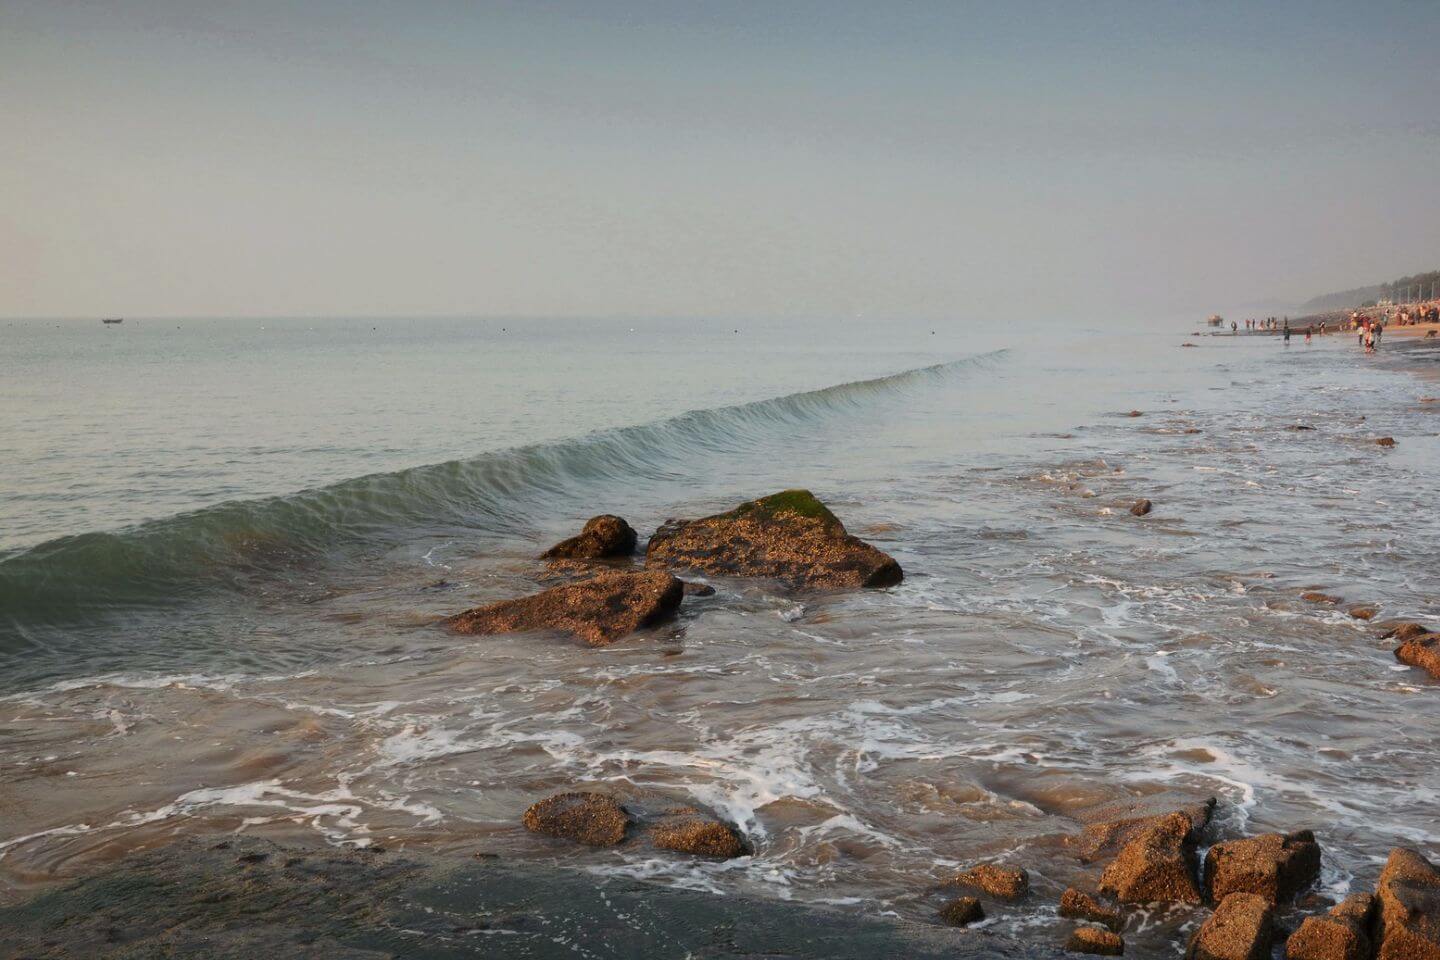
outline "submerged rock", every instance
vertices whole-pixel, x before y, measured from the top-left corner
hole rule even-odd
[[[993,863],[980,865],[957,874],[950,882],[975,888],[1001,899],[1018,899],[1028,892],[1029,886],[1028,873],[1022,868]]]
[[[685,581],[683,585],[684,596],[706,597],[715,595],[716,591],[714,587],[708,584],[689,581]]]
[[[1168,902],[1201,903],[1201,895],[1195,879],[1195,847],[1192,820],[1184,814],[1176,812],[1154,821],[1127,843],[1102,874],[1099,889],[1124,903]]]
[[[1143,498],[1138,500],[1130,507],[1129,512],[1135,516],[1144,516],[1150,513],[1153,507],[1152,501]]]
[[[979,900],[973,897],[964,896],[952,899],[942,906],[939,911],[939,918],[945,923],[951,926],[962,927],[983,920],[985,915]]]
[[[1061,917],[1102,923],[1110,929],[1118,932],[1123,927],[1123,917],[1119,909],[1103,904],[1087,894],[1073,887],[1065,890],[1060,899],[1058,912]]]
[[[612,846],[623,842],[632,819],[620,802],[605,794],[588,792],[567,792],[554,795],[539,801],[526,810],[522,821],[528,830],[557,838],[566,839],[592,846]]]
[[[572,560],[601,559],[628,555],[634,552],[638,538],[636,533],[624,519],[613,515],[599,515],[587,521],[580,534],[562,541],[541,554],[541,560]]]
[[[746,503],[729,512],[697,520],[669,520],[651,537],[646,554],[646,567],[694,570],[713,575],[775,579],[798,589],[827,589],[893,586],[904,578],[900,566],[892,557],[848,533],[838,519],[808,491],[791,490]]]
[[[1416,622],[1404,621],[1391,621],[1380,625],[1386,629],[1381,635],[1381,639],[1394,639],[1404,641],[1436,632],[1428,627]]]
[[[1374,899],[1370,894],[1353,894],[1324,915],[1307,917],[1288,939],[1285,948],[1286,960],[1369,960],[1372,953],[1372,943],[1369,932],[1374,910]]]
[[[1303,830],[1285,835],[1277,833],[1218,843],[1209,849],[1205,859],[1205,891],[1211,902],[1220,902],[1228,895],[1241,892],[1259,895],[1273,906],[1288,900],[1318,878],[1322,853],[1311,831]]]
[[[1121,956],[1124,952],[1124,943],[1122,937],[1116,932],[1098,927],[1082,926],[1073,931],[1066,943],[1065,948],[1067,952],[1106,956]]]
[[[1440,871],[1416,851],[1408,848],[1397,848],[1392,851],[1377,883],[1376,894],[1378,917],[1376,924],[1377,960],[1440,960]]]
[[[1317,591],[1308,591],[1301,594],[1301,599],[1312,603],[1334,605],[1338,604],[1342,602],[1342,598],[1332,595]]]
[[[1375,444],[1382,447],[1393,447],[1397,444],[1393,437],[1386,436],[1375,439]]]
[[[1426,670],[1433,678],[1440,679],[1440,634],[1431,633],[1412,637],[1403,641],[1395,650],[1395,658],[1402,663]]]
[[[1199,797],[1179,791],[1164,791],[1155,794],[1102,805],[1082,812],[1079,817],[1086,825],[1080,834],[1071,840],[1082,862],[1094,862],[1112,856],[1133,839],[1160,820],[1173,813],[1181,813],[1190,823],[1189,839],[1192,844],[1197,842],[1212,817],[1216,802],[1215,797]]]
[[[1368,605],[1358,605],[1352,607],[1347,611],[1352,618],[1367,621],[1371,620],[1379,613],[1378,608]]]
[[[641,628],[658,623],[673,616],[681,603],[683,592],[682,581],[666,573],[654,571],[606,575],[464,612],[445,621],[456,631],[468,634],[495,634],[550,629],[568,632],[592,646],[608,645]]]
[[[652,843],[659,848],[709,857],[732,858],[746,855],[750,852],[747,844],[734,827],[695,808],[681,808],[660,818],[649,830],[649,837]]]
[[[1192,938],[1186,953],[1186,960],[1269,960],[1273,939],[1272,908],[1263,897],[1246,893],[1235,893],[1225,898]]]

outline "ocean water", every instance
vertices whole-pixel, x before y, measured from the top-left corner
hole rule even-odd
[[[917,324],[850,319],[821,322],[430,320],[14,322],[0,329],[0,810],[0,896],[16,896],[178,833],[233,830],[562,862],[584,870],[929,919],[944,896],[935,886],[956,867],[999,856],[1029,867],[1036,892],[986,924],[1048,944],[1064,934],[1054,906],[1064,886],[1096,880],[1063,844],[1087,806],[1170,787],[1218,796],[1217,837],[1311,827],[1325,848],[1324,892],[1366,885],[1396,843],[1440,854],[1434,744],[1440,741],[1440,684],[1398,664],[1375,628],[1347,614],[1349,602],[1375,603],[1384,617],[1436,618],[1440,538],[1428,488],[1440,462],[1428,356],[1414,349],[1366,359],[1343,337],[1284,347],[1272,337],[1190,337],[1190,325],[1162,322]],[[823,596],[789,595],[752,582],[714,580],[715,597],[688,599],[677,622],[598,651],[548,636],[455,637],[435,625],[438,617],[541,586],[536,554],[598,512],[621,513],[640,531],[794,485],[814,489],[851,529],[899,558],[907,577],[896,589]],[[519,816],[535,798],[584,782],[695,800],[736,821],[755,843],[755,856],[718,864],[643,849],[578,850],[527,834]],[[1176,952],[1199,915],[1179,909],[1136,914],[1126,937],[1139,949]],[[1313,587],[1345,598],[1339,607],[1301,601]],[[1157,505],[1144,520],[1126,511],[1142,495]]]

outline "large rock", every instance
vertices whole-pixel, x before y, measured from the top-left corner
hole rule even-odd
[[[637,534],[624,519],[613,515],[601,515],[588,520],[580,534],[562,541],[543,553],[540,559],[551,560],[591,560],[625,556],[633,553],[637,543]]]
[[[683,586],[680,580],[666,573],[652,571],[598,576],[589,580],[555,588],[536,594],[470,610],[450,618],[447,623],[458,632],[469,634],[494,634],[549,629],[567,632],[594,646],[607,645],[642,627],[653,625],[674,615],[682,600]]]
[[[1287,960],[1371,960],[1372,942],[1369,933],[1374,910],[1374,897],[1362,893],[1350,896],[1323,916],[1308,916],[1286,942],[1285,953]]]
[[[1184,814],[1176,812],[1156,820],[1130,840],[1102,873],[1100,890],[1125,903],[1170,902],[1201,903],[1201,895],[1195,879],[1195,848],[1192,820]]]
[[[663,815],[649,828],[649,838],[655,846],[668,850],[718,858],[732,858],[746,855],[750,852],[747,844],[734,827],[693,807],[685,807]]]
[[[1066,943],[1065,948],[1067,952],[1104,956],[1121,956],[1124,952],[1124,943],[1122,937],[1113,931],[1098,927],[1080,927],[1073,931]]]
[[[1416,851],[1408,848],[1398,848],[1392,851],[1377,884],[1378,917],[1376,927],[1378,946],[1376,960],[1440,960],[1440,871]]]
[[[1119,909],[1104,904],[1078,889],[1072,887],[1065,890],[1060,899],[1058,912],[1061,917],[1101,923],[1117,933],[1123,927],[1123,917]]]
[[[648,543],[646,567],[694,570],[713,575],[766,578],[781,581],[797,589],[831,589],[893,586],[904,577],[899,564],[890,556],[846,532],[840,521],[810,492],[795,489],[746,503],[729,512],[697,520],[670,520],[657,531]]]
[[[1211,902],[1219,902],[1232,893],[1244,892],[1262,896],[1273,906],[1290,899],[1319,876],[1321,851],[1311,831],[1303,830],[1286,835],[1276,833],[1217,843],[1209,849],[1205,859],[1205,891]]]
[[[973,897],[964,896],[952,899],[942,906],[939,911],[939,918],[947,925],[961,927],[983,920],[985,916],[982,905],[979,900]]]
[[[1440,634],[1432,633],[1406,638],[1395,651],[1396,659],[1408,665],[1426,670],[1434,678],[1440,679]]]
[[[624,807],[612,797],[604,794],[588,792],[567,792],[554,795],[539,801],[526,810],[523,819],[524,826],[533,832],[594,846],[612,846],[621,843],[632,820]]]
[[[1192,938],[1186,953],[1186,960],[1269,960],[1273,939],[1272,908],[1264,898],[1253,894],[1235,893],[1224,899]]]
[[[1071,840],[1080,859],[1088,863],[1111,857],[1137,836],[1170,814],[1179,813],[1185,816],[1191,823],[1189,838],[1192,843],[1198,842],[1213,813],[1216,802],[1215,797],[1200,797],[1176,791],[1163,792],[1106,804],[1083,811],[1078,817],[1085,825],[1081,833]]]
[[[1028,873],[1024,869],[1001,864],[990,863],[980,865],[957,874],[950,882],[982,890],[996,898],[1012,900],[1022,897],[1029,889]]]

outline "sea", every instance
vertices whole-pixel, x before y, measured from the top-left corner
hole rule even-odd
[[[1210,840],[1311,828],[1323,848],[1322,897],[1368,888],[1394,845],[1440,857],[1440,683],[1397,662],[1375,623],[1394,618],[1440,621],[1436,358],[1425,345],[1391,342],[1367,357],[1350,337],[1228,336],[1181,317],[913,320],[856,316],[810,320],[435,318],[0,320],[0,902],[14,901],[178,836],[239,832],[336,844],[557,863],[589,873],[931,921],[957,869],[994,859],[1026,866],[1033,890],[1024,901],[990,910],[985,929],[1053,945],[1068,928],[1054,906],[1067,885],[1093,889],[1100,866],[1081,864],[1065,841],[1092,806],[1170,789],[1219,800]],[[555,635],[455,636],[438,623],[446,615],[553,584],[536,555],[598,513],[621,514],[645,537],[667,518],[703,516],[790,487],[811,489],[858,535],[897,557],[907,575],[894,589],[799,595],[762,582],[711,578],[715,596],[687,598],[677,621],[596,650]],[[670,796],[726,816],[750,838],[753,856],[712,862],[632,844],[593,850],[528,834],[520,816],[539,797],[584,785]],[[1203,912],[1159,907],[1135,911],[1125,936],[1144,955],[1177,955]]]

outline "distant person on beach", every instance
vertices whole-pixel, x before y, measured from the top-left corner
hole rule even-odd
[[[1307,325],[1305,332],[1305,341],[1306,345],[1310,345],[1312,340],[1312,326]]]
[[[1384,325],[1383,323],[1377,323],[1373,329],[1373,349],[1377,350],[1380,347],[1381,337],[1383,333]]]
[[[1283,329],[1283,341],[1286,346],[1288,346],[1290,340],[1291,332],[1287,322]]]

